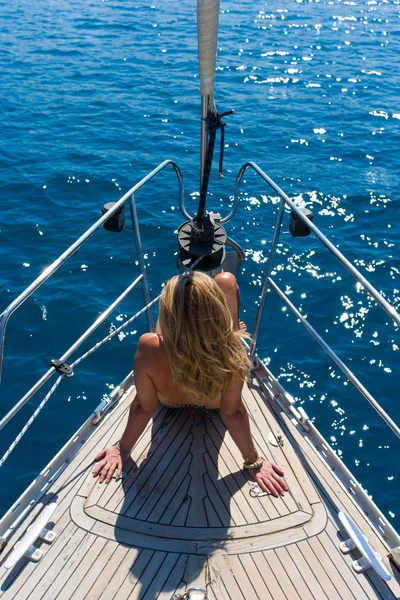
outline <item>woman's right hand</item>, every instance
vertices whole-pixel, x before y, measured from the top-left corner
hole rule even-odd
[[[262,458],[262,467],[258,470],[252,469],[249,471],[263,492],[269,493],[276,497],[283,496],[288,490],[287,485],[283,478],[284,472],[282,468],[276,464]]]
[[[96,456],[95,461],[100,461],[98,463],[93,471],[93,478],[100,474],[99,482],[102,483],[105,481],[107,485],[111,480],[114,473],[117,470],[116,480],[118,481],[122,475],[122,469],[123,461],[120,448],[117,446],[113,446],[103,450]]]

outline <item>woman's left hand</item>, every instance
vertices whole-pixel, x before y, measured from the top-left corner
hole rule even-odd
[[[283,478],[284,473],[282,467],[264,459],[261,468],[257,470],[251,468],[250,472],[254,479],[262,490],[267,493],[271,493],[275,497],[283,496],[286,491],[288,491],[288,488]]]

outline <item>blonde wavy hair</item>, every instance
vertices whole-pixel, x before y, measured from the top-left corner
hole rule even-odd
[[[216,282],[210,276],[198,271],[190,271],[182,275],[171,278],[167,283],[161,295],[159,307],[159,323],[169,362],[174,383],[193,400],[202,405],[206,399],[214,398],[223,390],[231,386],[237,378],[244,380],[250,375],[250,362],[242,342],[243,337],[251,337],[246,333],[234,327],[231,314],[229,310],[225,295]]]

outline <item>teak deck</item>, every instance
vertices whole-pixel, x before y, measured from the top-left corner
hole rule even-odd
[[[283,498],[251,495],[248,475],[241,470],[242,458],[218,414],[196,427],[191,426],[188,409],[177,410],[161,407],[133,450],[125,479],[101,485],[91,475],[93,459],[100,449],[118,440],[124,427],[132,393],[114,410],[46,493],[42,500],[16,529],[1,556],[0,571],[0,598],[23,600],[113,600],[170,600],[175,593],[196,586],[206,588],[210,600],[331,600],[395,599],[400,597],[399,572],[387,558],[387,550],[374,531],[283,409],[269,400],[255,378],[242,394],[250,415],[253,435],[264,456],[283,466],[289,491]],[[58,505],[51,525],[58,537],[51,545],[42,544],[45,553],[38,565],[23,559],[9,572],[3,567],[6,557],[45,504],[56,500]],[[393,574],[387,585],[371,569],[357,575],[351,565],[357,554],[343,555],[338,548],[343,537],[337,515],[340,510],[348,512]],[[283,445],[273,446],[267,437],[282,435]]]

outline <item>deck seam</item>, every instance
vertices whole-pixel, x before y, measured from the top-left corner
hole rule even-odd
[[[312,546],[309,540],[307,540],[310,550],[314,555],[316,559],[319,563],[332,583],[336,590],[341,600],[345,600],[344,596],[340,592],[327,570]],[[344,583],[344,585],[351,595],[351,596],[355,597],[354,596],[343,577],[341,577],[340,572],[335,569]],[[334,567],[334,563],[332,563],[330,555],[325,551],[324,558],[327,563],[329,561]]]
[[[244,478],[247,479],[242,471],[242,467],[237,461],[230,448],[231,444],[228,444],[225,440],[220,431],[213,422],[210,427],[214,427],[214,429],[217,435],[221,440],[221,449],[223,444],[226,451],[229,455],[232,462],[237,468],[236,472],[231,471],[228,463],[224,460],[226,466],[232,474],[234,480],[239,490],[245,498],[247,504],[248,504],[251,511],[256,519],[258,516],[256,512],[249,502],[247,497],[243,492],[244,486],[240,486],[240,482],[238,479],[237,473],[239,473],[239,478],[242,479]],[[270,515],[265,507],[258,501],[258,504],[261,508],[268,518],[270,518]],[[210,435],[210,438],[216,447],[216,445],[214,441]],[[222,425],[225,426],[221,420]]]
[[[232,473],[235,480],[240,488],[243,495],[245,495],[247,502],[250,506],[257,517],[257,510],[255,505],[253,506],[244,492],[244,486],[240,486],[240,482],[238,481],[238,477],[243,480],[243,478],[246,479],[246,484],[251,480],[243,471],[241,462],[239,463],[235,458],[232,451],[233,445],[234,443],[231,437],[229,435],[229,442],[224,441],[225,445],[238,469],[237,471]],[[272,515],[276,513],[277,516],[284,516],[284,514],[288,514],[286,508],[286,513],[282,513],[275,504],[269,496],[268,508],[266,504],[261,501],[261,498],[255,498],[254,500],[256,501],[258,510],[261,510],[266,515],[267,519],[277,518]],[[221,436],[221,432],[217,430],[220,436]]]
[[[296,544],[304,560],[308,566],[314,577],[316,581],[320,581],[319,573],[315,571],[315,566],[320,565],[333,589],[333,593],[337,593],[337,598],[333,600],[342,600],[338,592],[335,587],[330,578],[321,564],[320,561],[316,560],[318,564],[313,567],[312,563],[303,550],[303,542],[301,542]],[[308,540],[304,540],[304,544],[308,546],[312,555],[315,556],[308,544]],[[326,587],[322,588],[322,582],[321,587],[324,593],[328,591],[324,588]],[[330,598],[327,593],[326,599],[330,600]]]
[[[97,538],[88,532],[85,532],[85,534],[69,559],[62,567],[50,584],[43,592],[40,597],[37,594],[37,588],[32,592],[34,600],[41,600],[42,598],[46,599],[46,596],[50,595],[50,599],[52,600],[57,598],[62,590],[61,588],[54,596],[54,589],[51,589],[55,586],[60,585],[60,579],[70,567],[70,561],[73,556],[83,547],[87,544],[87,551],[89,551],[95,542]],[[72,570],[73,571],[70,573],[71,577],[79,566],[79,561]],[[27,598],[30,599],[31,595]]]
[[[228,491],[231,501],[231,503],[234,502],[237,510],[245,522],[243,525],[248,524],[247,520],[243,512],[238,501],[234,496],[240,489],[235,478],[235,483],[239,489],[232,493],[232,492],[229,486],[225,481],[225,478],[220,471],[218,464],[216,464],[217,474],[222,476],[223,482]],[[223,462],[224,468],[228,473],[231,473],[230,469],[222,455],[219,455],[221,461]],[[214,446],[218,453],[219,454],[220,450],[222,446],[218,449],[214,440],[210,434],[208,438]],[[220,437],[217,429],[214,428],[219,438]],[[255,518],[256,516],[249,505],[250,510],[254,515]],[[231,512],[231,506],[230,504],[228,511]],[[246,504],[248,504],[247,499],[245,499]]]
[[[282,594],[284,598],[287,598],[285,593],[280,584],[278,579],[274,573],[265,555],[265,551],[261,551],[256,553],[252,556],[254,561],[257,566],[259,572],[266,586],[268,587],[268,583],[264,577],[260,567],[262,565],[258,565],[256,558],[259,558],[264,561],[267,565],[270,577],[272,575],[272,580],[277,588],[279,589]]]
[[[151,471],[147,475],[147,479],[151,476],[156,469],[158,464],[154,457],[160,453],[159,446],[154,452],[151,456],[149,460],[155,463]],[[123,500],[119,501],[116,507],[117,510],[121,511],[126,497],[129,493],[137,479],[135,479],[131,484],[129,488],[125,491]],[[172,444],[177,436],[181,431],[184,427],[188,425],[188,421],[186,418],[182,423],[179,429],[175,434],[171,442]],[[132,504],[137,496],[138,491],[137,490],[129,504],[124,511],[124,515],[128,511],[129,511]],[[146,448],[153,443],[151,438],[148,445],[147,443]],[[144,472],[144,471],[138,473],[138,477]],[[166,434],[164,437],[168,436],[168,430]],[[179,421],[178,417],[175,421]],[[190,428],[188,434],[188,436],[190,432]]]
[[[141,498],[141,506],[135,513],[131,513],[130,509],[134,501],[133,500],[128,509],[121,513],[125,515],[138,520],[147,521],[152,511],[156,508],[157,502],[152,506],[151,510],[146,517],[137,517],[142,511],[145,507],[149,500],[152,495],[154,496],[154,491],[150,490],[145,498]],[[171,478],[165,489],[163,493],[165,493],[166,489],[172,484],[176,475],[179,470],[185,463],[187,456],[192,454],[189,451],[188,452],[182,463],[176,462],[173,455],[167,465],[165,466],[164,471],[159,480],[159,484],[164,476],[166,478],[166,474],[170,467],[176,467],[172,475],[171,473]],[[177,449],[178,452],[185,444],[189,438],[189,433]],[[189,464],[188,468],[190,468],[191,460],[189,460]]]
[[[124,578],[121,580],[119,585],[115,592],[106,600],[113,600],[119,593],[126,580],[129,576],[132,568],[128,568],[128,570]],[[138,549],[137,548],[138,552],[135,557],[135,563],[146,550],[144,549]],[[105,600],[107,592],[107,588],[106,588],[97,600]],[[111,580],[115,578],[118,579],[118,574],[116,570],[109,582],[111,584]],[[149,561],[155,553],[155,551],[147,550],[150,554]],[[132,549],[131,547],[124,557],[124,560],[128,555]],[[121,565],[123,561],[122,560],[120,564]],[[149,564],[147,562],[145,566]],[[136,581],[135,584],[136,586]]]
[[[316,600],[315,596],[305,580],[302,574],[298,568],[295,562],[289,553],[286,545],[274,550],[276,552],[278,559],[281,563],[284,569],[289,566],[298,573],[299,577],[301,580],[303,585],[308,592],[310,596],[313,600]],[[292,579],[291,570],[287,568],[287,574],[294,587],[297,589],[298,582],[297,582]],[[279,550],[286,554],[285,559],[285,563],[276,551]]]

